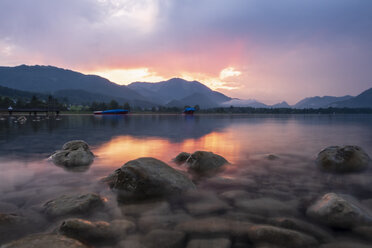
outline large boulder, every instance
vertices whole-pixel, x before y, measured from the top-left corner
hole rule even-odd
[[[94,154],[90,150],[88,145],[85,141],[79,140],[74,140],[68,142],[63,145],[62,150],[59,150],[52,154],[50,158],[51,158],[54,164],[65,167],[70,168],[85,166],[89,166],[93,162],[94,158]]]
[[[86,215],[95,208],[100,207],[104,205],[103,200],[98,194],[92,193],[86,193],[88,194],[83,194],[63,195],[57,198],[51,200],[47,202],[43,205],[43,210],[46,215],[53,218],[66,216],[71,215]]]
[[[255,225],[250,227],[248,234],[249,239],[256,244],[264,243],[268,243],[277,245],[289,248],[306,247],[312,248],[313,247],[317,247],[318,243],[314,238],[308,235],[292,230],[265,225]]]
[[[371,160],[367,153],[360,147],[356,146],[342,146],[344,147],[336,146],[330,146],[321,151],[318,155],[316,161],[317,165],[323,170],[329,172],[345,173],[350,172],[356,172],[361,171],[366,169],[371,162]]]
[[[2,246],[0,247],[3,248],[49,248],[53,247],[54,248],[89,248],[80,242],[74,239],[72,239],[62,235],[52,234],[34,234],[36,235],[31,235],[9,243]]]
[[[372,218],[369,214],[356,200],[349,196],[345,195],[341,195],[334,193],[327,193],[307,209],[307,215],[312,218],[329,226],[330,227],[341,229],[349,229],[359,225],[368,225],[372,224]]]
[[[118,191],[118,200],[126,201],[131,200],[136,200],[159,197],[163,197],[180,193],[188,190],[195,189],[194,183],[185,175],[169,166],[163,162],[154,158],[149,157],[146,157],[133,160],[126,163],[120,168],[114,171],[115,172],[103,179],[111,188]]]
[[[200,175],[215,173],[221,171],[223,168],[223,166],[229,163],[226,159],[219,155],[215,154],[211,152],[201,151],[197,151],[192,154],[189,157],[186,162],[188,166],[188,170],[193,173],[198,174],[202,174]]]

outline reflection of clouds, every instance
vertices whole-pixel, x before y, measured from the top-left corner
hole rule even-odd
[[[140,157],[154,157],[167,162],[171,161],[177,154],[183,151],[191,153],[198,150],[212,151],[223,156],[230,161],[233,162],[241,150],[241,146],[240,143],[230,143],[226,146],[226,142],[232,138],[231,133],[223,132],[213,132],[202,137],[194,139],[192,138],[177,142],[173,142],[167,139],[161,138],[138,138],[131,136],[120,136],[116,137],[93,150],[94,154],[96,154],[101,161],[100,164],[104,164],[107,166],[118,167],[130,160],[136,159]]]

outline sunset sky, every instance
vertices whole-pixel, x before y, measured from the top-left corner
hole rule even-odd
[[[230,96],[272,103],[285,100],[292,104],[304,97],[318,95],[355,95],[372,86],[372,1],[366,0],[0,0],[0,66],[12,66],[21,64],[36,65],[51,65],[103,76],[118,84],[127,84],[134,81],[150,81],[154,82],[176,77],[199,81]]]

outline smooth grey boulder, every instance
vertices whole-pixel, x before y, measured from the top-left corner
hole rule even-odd
[[[194,183],[184,174],[178,171],[161,161],[150,157],[145,157],[132,160],[126,163],[120,168],[114,171],[115,172],[103,179],[111,188],[117,190],[118,194],[118,200],[120,201],[137,200],[160,197],[164,197],[180,193],[189,190],[195,189]]]
[[[71,238],[73,238],[85,243],[89,243],[93,244],[101,242],[108,242],[113,243],[119,239],[119,238],[124,237],[128,233],[134,231],[135,225],[133,222],[125,220],[116,220],[110,223],[104,221],[100,221],[92,222],[87,220],[75,218],[73,219],[69,219],[62,222],[58,229],[59,233]]]
[[[175,163],[180,164],[184,163],[189,158],[191,154],[186,152],[182,152],[178,154],[173,160]]]
[[[93,162],[94,158],[94,154],[90,150],[88,145],[85,141],[79,140],[75,140],[67,142],[63,145],[62,150],[58,150],[53,154],[50,157],[54,164],[65,167],[70,168],[85,166],[89,166]]]
[[[197,151],[192,154],[189,157],[186,162],[188,166],[188,170],[193,173],[198,174],[204,175],[205,174],[215,173],[221,171],[225,165],[230,163],[226,160],[226,159],[219,155],[215,154],[211,152],[203,151]]]
[[[63,195],[57,198],[51,200],[47,202],[43,205],[43,212],[48,216],[53,218],[65,216],[70,215],[86,215],[94,209],[100,207],[104,206],[104,201],[98,194],[92,193],[86,193],[88,194],[83,194]]]
[[[357,146],[342,146],[344,147],[336,146],[331,146],[326,148],[319,153],[317,157],[316,162],[320,169],[324,170],[323,171],[340,173],[355,172],[361,171],[367,169],[371,161],[370,157],[368,155],[361,147]]]
[[[354,199],[350,196],[333,193],[328,193],[323,196],[312,205],[308,208],[306,213],[309,217],[314,219],[327,225],[330,227],[342,229],[349,229],[359,225],[372,225],[372,218],[368,212]]]
[[[57,248],[88,248],[87,246],[78,241],[74,239],[72,239],[62,235],[52,234],[33,234],[35,235],[30,235],[20,239],[1,246],[1,248],[52,248],[50,247]]]
[[[268,243],[277,245],[289,248],[308,247],[310,248],[317,247],[318,243],[317,240],[310,236],[299,232],[287,229],[272,226],[264,225],[254,225],[249,228],[248,235],[249,239],[256,244],[264,243]]]

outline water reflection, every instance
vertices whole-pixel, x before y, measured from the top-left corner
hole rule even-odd
[[[160,138],[139,138],[131,136],[121,136],[115,137],[111,140],[93,149],[94,154],[98,156],[100,163],[112,166],[119,166],[127,161],[141,157],[154,157],[169,162],[181,151],[189,152],[193,152],[197,150],[202,150],[213,151],[219,154],[223,154],[229,161],[234,162],[238,154],[241,150],[240,143],[234,143],[228,146],[220,146],[225,142],[231,139],[231,133],[227,132],[213,132],[200,138],[194,139],[186,139],[181,142],[175,142],[168,139]]]
[[[28,121],[21,126],[8,119],[0,121],[0,213],[15,213],[30,219],[33,224],[31,230],[21,227],[11,232],[7,229],[0,230],[0,244],[31,232],[46,232],[58,225],[58,221],[47,220],[40,210],[41,204],[60,195],[75,192],[95,192],[107,198],[107,207],[104,211],[95,213],[89,220],[102,220],[110,222],[115,219],[129,219],[135,221],[138,229],[134,236],[143,241],[149,230],[160,228],[172,229],[187,221],[197,221],[214,217],[217,221],[236,220],[268,225],[268,217],[291,216],[305,221],[309,221],[304,214],[309,203],[323,193],[334,192],[352,195],[362,202],[372,205],[372,193],[371,170],[360,174],[340,175],[332,175],[319,172],[313,163],[314,157],[325,146],[350,144],[362,146],[367,153],[372,154],[372,117],[359,115],[339,116],[226,116],[199,116],[187,117],[174,115],[160,116],[155,115],[143,116],[132,115],[123,117],[62,116],[60,120],[42,118],[38,121]],[[196,183],[199,190],[196,194],[179,199],[160,202],[158,208],[155,203],[118,206],[114,193],[98,181],[129,160],[148,156],[157,158],[175,166],[171,161],[180,151],[193,152],[197,150],[211,151],[223,156],[233,164],[224,172]],[[46,158],[66,142],[74,139],[83,139],[89,143],[93,152],[97,157],[92,165],[86,171],[78,173],[67,171],[48,162]],[[336,231],[329,234],[339,242],[346,233],[350,242],[366,242],[351,232],[340,232]],[[275,154],[279,158],[272,160],[267,159],[267,154]],[[231,239],[234,243],[238,239]]]

